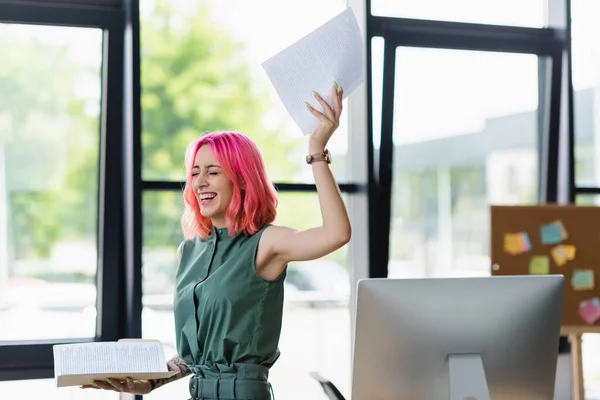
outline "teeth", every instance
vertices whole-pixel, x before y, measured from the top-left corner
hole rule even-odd
[[[214,198],[217,195],[215,194],[202,194],[201,197],[202,200],[205,200]]]

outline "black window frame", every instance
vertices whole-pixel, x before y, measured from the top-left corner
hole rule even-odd
[[[47,2],[42,4],[19,1],[0,1],[0,23],[87,28],[97,28],[103,31],[103,53],[101,74],[101,109],[99,175],[98,222],[97,317],[96,334],[95,338],[70,338],[62,340],[36,340],[0,342],[0,381],[9,380],[50,378],[54,376],[52,345],[63,343],[116,340],[123,336],[121,309],[124,303],[118,288],[122,285],[121,267],[122,263],[121,244],[122,236],[121,221],[122,213],[121,174],[123,115],[123,79],[124,29],[125,17],[123,9],[114,6],[114,2],[108,7]]]
[[[539,105],[538,109],[539,199],[541,203],[557,201],[557,183],[560,125],[560,109],[562,97],[561,86],[563,75],[563,63],[569,54],[568,29],[559,27],[532,28],[458,22],[375,16],[371,12],[371,0],[366,0],[367,14],[366,42],[367,48],[368,116],[369,142],[373,142],[372,49],[371,40],[376,37],[384,39],[383,82],[381,120],[381,131],[378,157],[370,156],[379,162],[372,166],[373,173],[370,180],[370,189],[373,200],[369,202],[370,259],[369,272],[371,278],[387,278],[388,272],[393,172],[393,127],[395,68],[395,50],[399,47],[410,47],[455,50],[471,50],[510,53],[532,54],[539,56]]]

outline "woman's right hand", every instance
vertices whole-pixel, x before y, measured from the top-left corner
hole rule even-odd
[[[127,380],[122,380],[114,378],[115,379],[106,379],[106,381],[96,380],[92,384],[79,386],[83,389],[99,389],[110,390],[118,392],[130,393],[140,395],[144,395],[149,393],[153,390],[149,380],[134,380],[127,378]]]

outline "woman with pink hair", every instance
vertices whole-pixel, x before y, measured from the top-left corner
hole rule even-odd
[[[178,249],[179,264],[176,279],[174,310],[178,354],[168,362],[169,369],[178,373],[167,379],[97,382],[84,386],[141,394],[146,394],[170,382],[190,375],[189,388],[192,399],[216,400],[223,399],[271,400],[272,390],[268,378],[269,370],[279,357],[278,346],[282,322],[284,283],[288,262],[317,259],[337,250],[351,239],[351,227],[345,206],[329,166],[330,160],[326,145],[339,124],[342,107],[343,90],[333,83],[331,107],[316,91],[314,96],[323,108],[322,113],[307,103],[307,108],[320,122],[309,138],[307,162],[312,169],[317,189],[323,225],[302,231],[272,224],[276,216],[277,199],[275,189],[268,179],[259,149],[251,139],[239,132],[213,132],[191,142],[185,154],[187,182],[184,192],[185,210],[181,221],[185,239]]]

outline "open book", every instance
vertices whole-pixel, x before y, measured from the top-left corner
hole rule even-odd
[[[153,340],[131,339],[123,339],[116,342],[102,342],[53,345],[55,381],[57,387],[75,386],[90,384],[94,380],[106,380],[106,378],[126,379],[128,377],[134,379],[155,379],[173,376],[176,372],[168,371],[162,345],[159,341]]]

